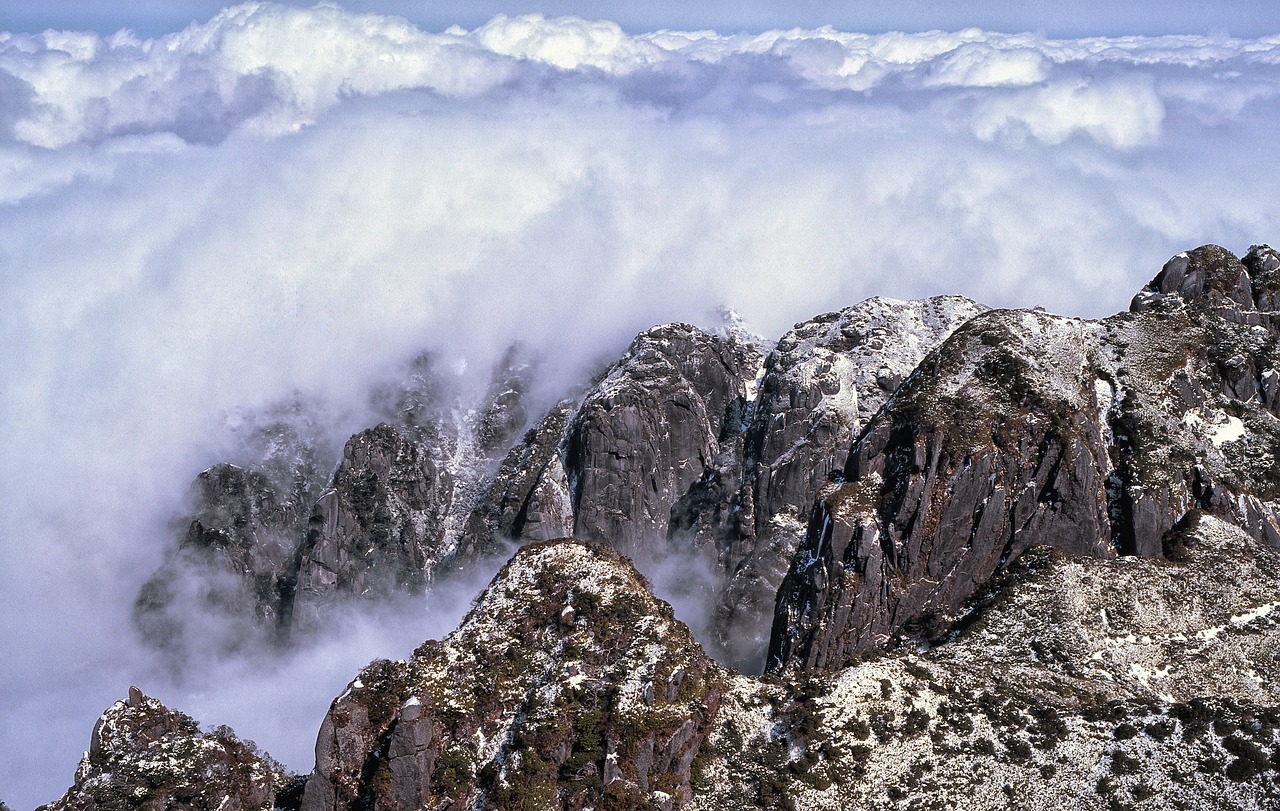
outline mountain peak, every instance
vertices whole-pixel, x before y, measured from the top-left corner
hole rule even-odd
[[[376,662],[365,669],[332,706],[318,738],[316,768],[308,782],[303,807],[307,811],[347,808],[357,799],[377,807],[437,807],[439,803],[462,802],[468,807],[597,807],[606,800],[617,807],[667,806],[691,798],[692,763],[711,725],[725,677],[667,605],[649,592],[646,581],[621,554],[607,547],[566,539],[529,544],[522,548],[485,589],[457,631],[441,642],[425,642],[407,662]],[[389,754],[370,765],[367,754],[381,747]]]

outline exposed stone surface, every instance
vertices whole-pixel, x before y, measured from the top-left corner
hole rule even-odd
[[[225,652],[279,643],[286,639],[290,628],[299,541],[304,537],[310,509],[321,489],[321,470],[327,468],[322,429],[314,407],[296,399],[259,413],[241,414],[245,464],[220,463],[198,474],[188,497],[190,514],[174,553],[142,588],[135,606],[135,620],[145,637],[180,661],[194,648]],[[217,617],[218,623],[192,624],[191,617]]]
[[[642,577],[616,551],[572,541],[525,545],[488,587],[459,629],[442,642],[425,642],[408,662],[379,661],[367,667],[333,704],[318,736],[316,768],[308,782],[302,807],[308,811],[335,809],[433,808],[446,806],[499,808],[674,807],[691,798],[694,761],[713,720],[726,674],[709,660],[666,604],[652,597]]]
[[[981,307],[957,296],[917,302],[877,299],[797,325],[762,364],[762,344],[731,311],[714,333],[679,323],[648,329],[581,397],[560,403],[497,462],[527,421],[524,402],[536,365],[516,346],[502,358],[478,407],[466,408],[447,389],[430,354],[415,359],[400,382],[376,391],[374,401],[385,422],[351,437],[324,492],[311,493],[312,508],[299,509],[304,488],[287,500],[275,479],[249,469],[235,487],[208,495],[174,561],[154,578],[140,600],[139,623],[150,638],[164,641],[193,635],[164,608],[190,590],[215,607],[247,605],[243,592],[257,595],[253,617],[285,638],[292,629],[316,627],[328,606],[348,599],[422,590],[442,571],[464,569],[522,542],[574,535],[605,542],[645,559],[690,554],[709,560],[715,583],[689,585],[722,593],[714,622],[718,655],[758,670],[776,590],[804,530],[803,514],[867,415],[874,413],[924,353]],[[233,646],[257,639],[250,627],[230,635]],[[243,505],[246,488],[257,492],[255,504]],[[287,514],[270,504],[287,503]]]
[[[569,493],[569,484],[561,456],[561,442],[574,405],[567,401],[559,404],[533,428],[528,431],[522,441],[509,451],[487,492],[468,520],[459,544],[459,554],[465,557],[497,551],[508,538],[534,541],[565,537],[572,533],[573,511]]]
[[[1280,553],[1216,518],[1194,510],[1167,538],[1164,558],[1099,559],[1036,548],[1009,565],[967,605],[967,621],[944,643],[922,653],[912,647],[865,656],[837,674],[796,673],[787,681],[728,675],[711,666],[662,604],[645,596],[633,570],[606,550],[565,541],[527,547],[492,584],[462,628],[443,643],[426,643],[409,662],[379,662],[366,669],[334,704],[318,741],[317,770],[309,782],[305,808],[495,807],[882,808],[1103,808],[1158,797],[1167,808],[1271,807],[1280,796]],[[685,748],[685,759],[669,757],[668,733]]]
[[[251,742],[242,742],[225,726],[205,734],[191,718],[130,687],[128,698],[111,706],[95,724],[89,748],[77,769],[74,785],[58,801],[42,807],[42,811],[131,811],[182,808],[212,811],[271,810],[276,785],[283,785],[288,778],[269,757],[258,753]]]
[[[986,308],[961,296],[942,296],[918,301],[903,301],[879,297],[797,324],[781,338],[763,365],[745,446],[742,472],[735,478],[743,489],[734,506],[737,523],[725,534],[725,565],[730,577],[715,608],[714,633],[727,658],[745,669],[758,669],[773,615],[775,596],[803,534],[815,496],[831,474],[842,470],[851,442],[866,421],[879,410],[922,358],[959,326]]]
[[[282,639],[287,634],[295,579],[296,539],[305,523],[295,503],[284,500],[264,474],[223,463],[200,473],[191,491],[195,514],[174,556],[143,585],[134,608],[135,621],[148,639],[174,656],[184,658],[194,646],[231,651]],[[185,620],[194,613],[218,617],[225,633],[213,640]]]
[[[352,437],[344,450],[343,459],[334,475],[332,489],[319,498],[310,521],[311,525],[301,551],[295,614],[304,623],[315,616],[318,607],[341,597],[389,594],[399,592],[422,593],[432,568],[448,551],[443,544],[443,521],[452,497],[453,474],[441,461],[450,454],[446,439],[431,429],[412,431],[384,423]]]
[[[455,552],[465,521],[495,473],[498,459],[527,423],[524,399],[536,365],[518,345],[504,354],[476,402],[446,387],[430,353],[415,358],[395,384],[379,388],[372,396],[374,409],[385,421],[348,439],[331,476],[307,410],[297,403],[269,411],[247,442],[253,467],[220,464],[200,474],[193,488],[191,517],[175,553],[142,589],[134,613],[144,637],[182,659],[192,645],[233,650],[284,641],[295,628],[315,628],[329,606],[345,600],[421,591]],[[218,616],[222,639],[211,641],[206,637],[212,624],[192,624],[191,616]]]
[[[1220,248],[1208,246],[1172,261],[1135,304],[1138,312],[1091,323],[1029,311],[994,311],[971,320],[924,361],[889,406],[870,422],[849,454],[844,483],[827,488],[780,594],[771,647],[772,667],[836,668],[861,652],[883,645],[904,626],[927,639],[945,632],[959,607],[998,570],[1035,544],[1101,557],[1123,554],[1159,555],[1162,535],[1191,507],[1207,509],[1275,544],[1279,540],[1274,499],[1280,424],[1251,389],[1230,376],[1228,359],[1247,349],[1246,367],[1267,359],[1275,338],[1266,314],[1244,305],[1248,281],[1243,265]]]
[[[565,465],[570,477],[570,493],[574,509],[574,534],[579,537],[606,541],[624,550],[639,548],[652,538],[667,538],[673,505],[713,468],[722,441],[741,432],[746,400],[745,381],[753,376],[758,359],[749,349],[687,325],[673,324],[654,328],[638,336],[624,356],[581,403],[568,427],[565,444]]]
[[[714,334],[686,324],[667,324],[640,333],[623,356],[577,401],[567,400],[557,406],[509,452],[487,494],[468,521],[461,548],[485,549],[503,540],[540,540],[569,534],[600,541],[633,552],[661,545],[676,528],[688,529],[701,522],[703,512],[725,514],[737,488],[721,486],[723,468],[734,468],[748,407],[747,385],[753,380],[760,360],[756,346],[737,331]]]
[[[974,809],[1269,808],[1280,802],[1280,693],[1275,679],[1280,636],[1277,554],[1229,525],[1194,513],[1171,539],[1171,560],[1075,558],[1040,548],[1008,567],[981,599],[983,610],[953,639],[924,653],[908,650],[870,655],[835,674],[800,674],[786,682],[735,677],[723,698],[690,809],[788,808],[970,808]]]
[[[1124,313],[1096,322],[1018,310],[984,311],[964,299],[867,303],[796,326],[762,367],[756,345],[737,328],[712,333],[678,324],[650,329],[578,399],[563,401],[517,442],[531,368],[510,355],[476,408],[441,394],[426,372],[384,397],[386,422],[351,438],[306,544],[297,553],[307,606],[358,595],[421,589],[437,571],[526,542],[445,641],[424,643],[408,661],[371,663],[333,703],[317,738],[315,771],[306,782],[256,778],[272,767],[224,730],[208,735],[139,693],[108,711],[62,808],[263,807],[274,783],[279,806],[313,809],[468,808],[1116,808],[1125,806],[1271,808],[1280,805],[1280,423],[1277,418],[1280,254],[1258,245],[1242,261],[1212,245],[1173,258]],[[250,620],[281,623],[268,607],[299,500],[279,469],[218,467],[204,474],[186,544],[232,585],[200,599],[242,600]],[[660,547],[693,570],[692,555],[712,550],[725,602],[739,600],[722,629],[740,629],[789,564],[778,598],[769,676],[739,676],[714,663],[613,546],[637,554]],[[223,762],[239,763],[241,783],[227,782]],[[546,540],[573,531],[593,541]]]
[[[776,515],[785,514],[799,520],[807,519],[813,496],[832,471],[842,470],[849,446],[859,429],[879,410],[925,355],[957,328],[987,308],[960,296],[941,296],[914,302],[874,297],[854,306],[798,324],[781,338],[767,360],[748,437],[748,460],[754,492],[756,532],[762,531]]]
[[[954,295],[917,302],[876,299],[796,325],[762,364],[760,345],[732,313],[726,314],[724,328],[714,333],[679,324],[656,327],[638,336],[627,352],[576,404],[562,403],[510,453],[482,504],[469,518],[461,550],[499,549],[504,540],[536,540],[570,534],[604,541],[643,559],[666,554],[712,556],[719,593],[712,640],[719,657],[758,670],[773,611],[774,596],[801,537],[811,501],[831,470],[840,468],[860,421],[875,412],[926,352],[983,307]]]

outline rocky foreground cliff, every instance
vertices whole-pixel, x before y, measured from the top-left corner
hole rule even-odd
[[[335,701],[319,730],[314,771],[296,780],[226,732],[204,734],[189,720],[124,722],[138,713],[183,719],[139,694],[107,711],[70,792],[52,808],[157,808],[177,795],[214,807],[429,808],[1276,807],[1280,802],[1280,525],[1280,254],[1261,245],[1241,259],[1214,245],[1174,256],[1124,313],[1094,322],[1029,310],[990,310],[955,296],[908,303],[879,298],[799,324],[771,347],[730,318],[710,331],[676,323],[643,332],[618,361],[538,415],[529,394],[537,363],[514,348],[470,401],[446,390],[427,355],[384,398],[386,420],[348,440],[329,476],[297,420],[276,423],[253,465],[217,465],[196,478],[192,513],[170,559],[144,589],[135,612],[141,631],[180,660],[193,641],[182,617],[194,607],[226,613],[242,629],[227,645],[288,645],[322,629],[327,610],[344,601],[429,592],[435,580],[519,548],[448,639],[424,643],[408,661],[371,663]],[[702,582],[709,617],[698,643],[631,563],[683,559]],[[199,778],[235,761],[239,782]],[[133,768],[167,751],[170,771]],[[100,730],[140,729],[103,744]]]

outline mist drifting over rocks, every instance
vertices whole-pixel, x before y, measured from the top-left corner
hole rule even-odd
[[[335,465],[346,437],[378,421],[377,390],[428,347],[461,392],[483,389],[487,371],[517,338],[543,360],[530,400],[543,409],[619,355],[638,331],[673,320],[712,325],[714,305],[732,304],[761,335],[780,336],[792,323],[878,295],[912,298],[955,292],[993,306],[1041,306],[1075,316],[1104,316],[1121,309],[1168,255],[1202,241],[1241,247],[1276,233],[1280,40],[1190,37],[1057,40],[980,31],[868,35],[823,29],[737,35],[664,31],[633,35],[606,21],[500,16],[473,30],[424,31],[393,17],[249,2],[157,40],[70,32],[0,35],[0,335],[0,469],[11,506],[0,518],[1,685],[10,698],[0,724],[0,786],[16,808],[49,800],[66,786],[95,717],[131,683],[208,723],[228,723],[298,770],[309,769],[315,721],[357,668],[376,656],[401,655],[455,627],[490,570],[420,602],[383,603],[336,618],[327,637],[282,657],[243,657],[178,671],[138,640],[131,617],[134,596],[170,550],[193,476],[217,462],[259,456],[253,422],[289,402],[305,402],[318,465]]]

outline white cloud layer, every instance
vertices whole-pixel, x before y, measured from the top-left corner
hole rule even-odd
[[[465,598],[439,598],[435,609],[405,608],[393,627],[353,618],[331,644],[269,668],[233,662],[184,680],[166,675],[135,640],[128,616],[132,595],[163,558],[187,484],[199,469],[235,452],[227,415],[304,390],[334,402],[338,434],[360,428],[360,394],[389,367],[428,344],[481,365],[517,336],[548,354],[561,382],[653,322],[700,319],[712,305],[729,303],[774,337],[794,321],[877,294],[911,297],[958,291],[993,305],[1036,306],[1091,317],[1120,309],[1171,253],[1211,240],[1241,252],[1252,242],[1280,239],[1275,190],[1280,187],[1280,40],[1176,37],[1058,41],[974,31],[866,35],[824,29],[737,36],[669,31],[631,36],[609,22],[498,17],[474,31],[425,32],[395,18],[250,3],[158,40],[74,33],[0,34],[0,468],[9,507],[0,518],[0,686],[11,699],[0,712],[0,793],[18,808],[53,799],[67,784],[97,714],[134,682],[211,723],[229,723],[302,771],[325,704],[371,655],[401,655],[457,618]]]

